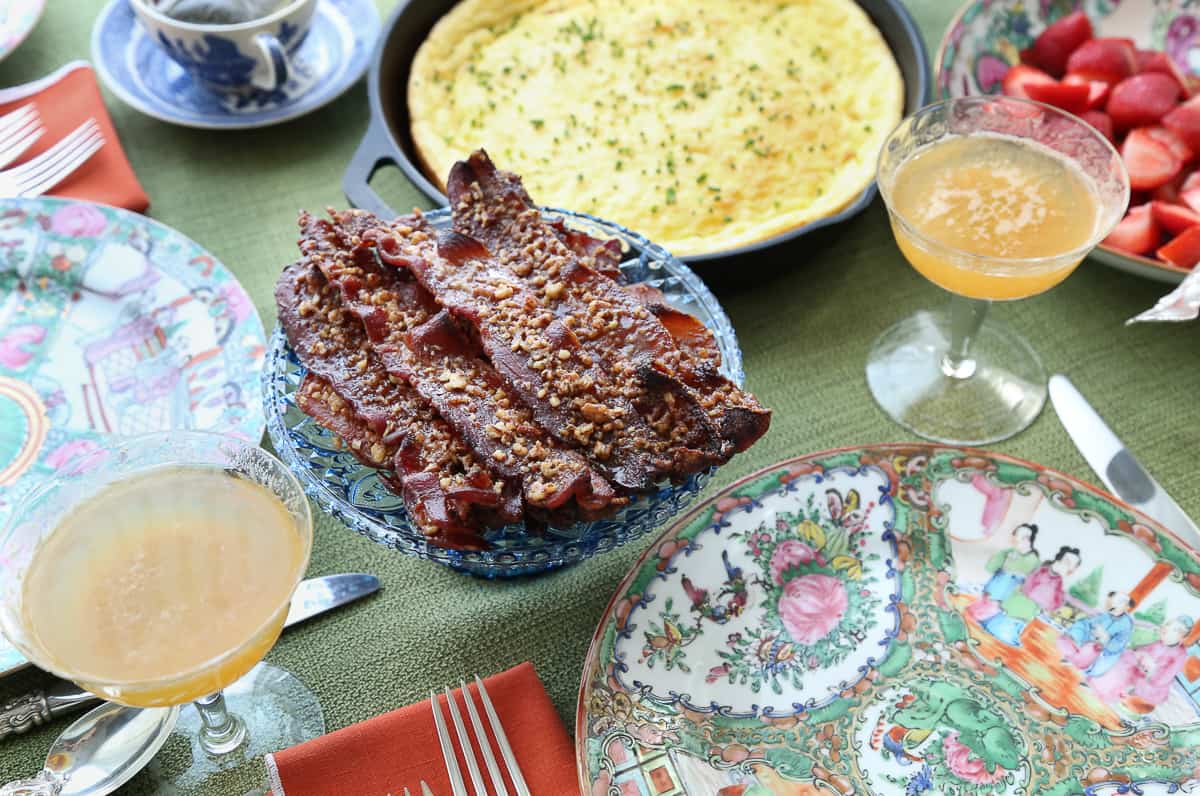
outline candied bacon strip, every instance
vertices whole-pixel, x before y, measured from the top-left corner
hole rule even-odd
[[[726,460],[726,445],[691,389],[653,367],[646,356],[630,358],[625,334],[619,329],[620,319],[615,317],[605,320],[615,331],[575,323],[587,314],[587,308],[566,287],[550,293],[545,290],[546,280],[538,276],[525,280],[525,274],[493,261],[489,267],[500,270],[505,283],[525,284],[533,288],[524,291],[533,303],[528,314],[544,313],[547,317],[560,318],[578,341],[582,352],[593,358],[623,399],[631,403],[638,415],[654,432],[644,438],[647,451],[660,472],[676,480]],[[609,251],[601,242],[581,233],[573,242],[593,250]],[[433,290],[444,301],[441,291]]]
[[[511,209],[483,194],[486,186],[498,182],[494,167],[489,171],[493,178],[477,179],[470,165],[458,163],[452,171],[450,181],[457,227],[476,235],[493,248],[515,278],[524,281],[543,309],[572,320],[571,328],[588,352],[601,360],[627,390],[626,395],[657,434],[657,453],[670,459],[670,474],[677,479],[710,465],[724,463],[732,453],[732,447],[712,421],[697,394],[659,361],[662,352],[678,353],[668,332],[640,302],[627,295],[615,281],[593,269],[597,259],[614,270],[620,255],[619,243],[611,240],[612,248],[582,233],[563,235],[557,222],[544,222],[517,181],[503,187],[509,189]],[[492,167],[486,161],[480,170]],[[577,256],[582,247],[585,257]]]
[[[556,445],[533,421],[532,415],[472,344],[439,308],[425,289],[397,270],[381,266],[372,243],[363,239],[363,233],[381,224],[377,218],[360,210],[333,214],[332,222],[302,214],[302,252],[340,291],[344,304],[362,320],[368,338],[387,371],[409,383],[473,450],[483,465],[500,477],[519,483],[527,508],[570,514],[576,505],[584,516],[602,512],[628,502],[614,494],[612,488],[580,455]]]
[[[619,267],[622,260],[622,248],[620,242],[614,239],[603,240],[592,237],[583,232],[569,227],[559,218],[548,224],[557,236],[571,249],[584,265],[614,280],[619,280],[621,275]]]
[[[662,291],[646,283],[624,285],[625,290],[635,297],[662,323],[678,347],[695,361],[696,370],[710,368],[713,373],[719,374],[722,358],[720,349],[711,331],[693,316],[670,305]]]
[[[493,247],[498,257],[550,299],[566,295],[586,311],[574,328],[578,330],[596,329],[598,335],[612,338],[604,345],[614,352],[614,358],[645,359],[665,377],[676,378],[695,391],[699,402],[731,449],[726,455],[746,449],[767,431],[771,414],[754,397],[680,349],[662,323],[617,283],[583,264],[543,218],[515,175],[498,171],[483,150],[454,165],[447,183],[456,228]]]
[[[368,421],[354,412],[352,408],[333,388],[329,381],[309,370],[303,378],[295,394],[296,405],[307,415],[340,438],[348,450],[366,466],[377,469],[387,468],[397,449],[397,445],[385,443],[380,433],[372,428]],[[399,488],[398,480],[395,485]]]
[[[436,540],[439,545],[456,549],[484,549],[488,546],[482,540],[479,523],[453,523],[448,520],[458,508],[450,506],[450,497],[460,504],[466,490],[448,493],[440,486],[438,473],[419,471],[405,476],[402,481],[382,471],[380,476],[390,489],[401,496],[412,520],[422,531]],[[325,379],[309,371],[304,377],[295,395],[298,407],[319,424],[333,432],[368,466],[377,467],[381,466],[359,452],[374,446],[381,439],[363,419],[356,415]],[[483,506],[488,498],[494,502],[495,495],[486,496],[481,489],[475,506]],[[435,522],[437,516],[447,518]],[[496,519],[492,522],[508,521]]]
[[[455,318],[467,324],[478,337],[481,347],[513,391],[531,408],[538,423],[560,441],[581,450],[621,487],[637,491],[649,489],[670,463],[652,458],[654,432],[640,417],[621,386],[581,346],[569,326],[539,305],[529,289],[493,260],[480,242],[448,230],[437,235],[436,243],[427,233],[394,230],[378,239],[380,257],[387,263],[409,271]]]
[[[389,376],[370,348],[361,321],[342,307],[338,289],[328,284],[320,272],[298,263],[283,271],[275,290],[280,320],[294,350],[309,371],[297,399],[301,409],[312,415],[304,404],[338,426],[328,425],[366,465],[379,468],[394,467],[403,499],[415,524],[426,534],[460,538],[478,533],[482,526],[516,521],[520,516],[520,500],[515,488],[483,468],[470,450],[406,383]]]

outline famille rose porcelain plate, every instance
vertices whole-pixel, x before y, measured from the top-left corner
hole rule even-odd
[[[42,12],[46,10],[46,0],[0,0],[0,61],[6,59],[25,39],[35,27],[38,19],[42,19]]]
[[[46,0],[0,0],[0,60],[7,58],[27,37],[38,23],[45,9]]]
[[[1079,8],[1091,18],[1097,36],[1131,37],[1139,47],[1165,51],[1185,73],[1200,74],[1200,3],[1195,0],[968,0],[955,16],[945,34],[933,63],[937,70],[936,91],[939,98],[1001,93],[1005,73],[1019,61],[1019,51],[1032,45],[1034,38],[1053,22]],[[1148,257],[1127,254],[1101,245],[1091,255],[1095,260],[1128,273],[1171,284],[1179,284],[1189,271]]]
[[[264,330],[251,300],[230,272],[199,245],[164,225],[124,210],[71,199],[0,200],[0,532],[13,506],[40,481],[102,465],[103,439],[108,435],[132,435],[171,428],[210,430],[258,442],[266,425],[260,399],[260,375],[265,349]],[[25,663],[0,636],[0,675]]]
[[[804,794],[944,795],[1029,794],[1048,796],[1200,792],[1200,559],[1177,538],[1097,489],[1045,468],[992,453],[928,445],[896,445],[818,453],[784,462],[735,483],[670,526],[623,581],[598,628],[584,668],[576,728],[582,792],[594,796],[796,796]]]

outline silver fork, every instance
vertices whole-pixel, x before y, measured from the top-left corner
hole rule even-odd
[[[104,145],[104,139],[95,119],[89,119],[43,153],[16,167],[0,172],[0,197],[38,197],[52,188],[76,170]]]
[[[468,734],[452,693],[448,688],[444,690],[459,746],[476,796],[488,796],[476,759],[478,753],[482,757],[496,796],[508,796],[508,791],[470,691],[460,679],[460,689],[474,732],[476,743]],[[506,770],[516,790],[517,796],[532,796],[510,746],[505,732],[482,680],[476,675],[475,683]],[[469,796],[436,694],[431,691],[431,701],[436,729],[454,796]]]
[[[433,796],[433,794],[426,782],[422,780],[420,783],[421,792],[421,796]],[[409,788],[405,787],[403,791],[403,796],[412,796]]]
[[[14,161],[42,136],[44,132],[36,107],[30,103],[0,117],[0,169]]]

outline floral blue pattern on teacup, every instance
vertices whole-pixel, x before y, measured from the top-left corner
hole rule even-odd
[[[171,58],[182,66],[200,83],[218,92],[246,92],[274,94],[281,91],[288,81],[291,68],[290,60],[308,32],[317,0],[300,0],[263,19],[236,25],[197,24],[178,21],[165,16],[149,7],[144,0],[130,0],[130,4],[144,27]]]
[[[179,38],[172,40],[159,30],[157,40],[171,58],[188,70],[193,76],[206,84],[223,87],[243,87],[252,85],[252,76],[258,64],[258,60],[241,52],[234,41],[214,34],[204,34],[201,39],[188,42]],[[290,53],[304,41],[299,29],[284,21],[274,38]],[[280,93],[281,89],[264,90],[255,88],[253,92],[257,96],[260,105],[269,100],[278,101],[283,98],[274,96]]]

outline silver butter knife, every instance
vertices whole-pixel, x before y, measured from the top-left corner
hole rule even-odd
[[[83,709],[101,701],[98,697],[65,680],[58,680],[44,690],[30,692],[6,701],[0,704],[0,739],[25,732],[58,717]],[[284,625],[285,629],[376,592],[381,586],[376,576],[362,573],[344,573],[308,579],[301,582],[294,593]]]
[[[1049,395],[1062,424],[1087,462],[1114,495],[1158,522],[1195,548],[1200,550],[1200,528],[1147,472],[1066,376],[1056,373],[1049,379]]]

